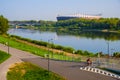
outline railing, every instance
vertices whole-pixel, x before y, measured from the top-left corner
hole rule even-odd
[[[104,75],[112,77],[119,79],[120,79],[120,76],[116,74],[103,70],[97,68],[89,67],[80,67],[80,70],[83,70],[92,72]]]
[[[109,68],[117,70],[120,70],[120,59],[116,59],[110,58],[111,59],[103,58],[99,58],[101,59],[97,59],[93,61],[93,65],[96,66],[104,68]]]

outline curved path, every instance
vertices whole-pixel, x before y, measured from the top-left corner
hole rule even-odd
[[[94,73],[86,71],[80,70],[80,66],[82,66],[85,64],[83,63],[78,63],[70,62],[60,61],[50,60],[50,65],[49,70],[58,74],[59,74],[64,77],[68,80],[117,80],[117,79],[110,77],[99,74]],[[10,47],[10,53],[12,56],[7,60],[1,64],[0,65],[0,80],[6,80],[6,74],[8,70],[8,69],[13,63],[25,61],[28,62],[30,62],[46,69],[48,69],[48,60],[41,57],[39,57],[37,56],[24,51],[23,51],[13,48]],[[7,51],[7,48],[8,50],[7,46],[3,46],[5,45],[0,44],[0,50],[8,52]]]

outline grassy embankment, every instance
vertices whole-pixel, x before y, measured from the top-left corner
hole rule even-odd
[[[0,51],[0,64],[10,57],[10,54],[8,54],[2,51]]]
[[[0,36],[0,43],[3,43],[4,44],[9,41],[9,46],[22,50],[27,51],[33,54],[44,57],[46,57],[44,56],[49,54],[50,58],[53,58],[59,60],[69,60],[70,61],[74,59],[76,61],[80,61],[80,57],[74,58],[71,56],[67,56],[69,55],[64,54],[64,52],[60,52],[59,54],[58,52],[52,53],[54,52],[50,50],[52,49],[46,48],[44,49],[38,46],[32,45],[31,44],[22,42],[23,41],[16,40],[16,38],[12,37],[11,38]]]
[[[7,75],[7,80],[67,80],[62,77],[54,73],[50,72],[48,72],[48,71],[38,67],[38,66],[28,63],[23,63],[25,62],[21,63],[18,63],[12,66],[8,72]]]

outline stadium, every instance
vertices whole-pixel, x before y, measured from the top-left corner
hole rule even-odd
[[[80,14],[75,14],[73,15],[58,15],[57,18],[58,21],[62,20],[66,20],[70,19],[79,18],[92,19],[97,19],[101,18],[101,14],[96,15],[92,15]]]

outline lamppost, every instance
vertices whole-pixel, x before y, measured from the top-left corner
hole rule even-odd
[[[113,54],[114,56],[113,50],[116,50],[113,48],[111,48],[111,58],[112,64],[112,68],[114,68],[115,64],[114,66],[113,58]]]
[[[108,55],[108,60],[110,55],[109,50],[109,42],[107,42],[108,47],[107,45],[108,49],[107,47]]]
[[[8,42],[6,42],[6,44],[8,47],[8,55],[10,52],[10,40],[11,34],[10,33],[14,32],[14,29],[10,29],[12,30],[9,30],[8,38]],[[16,29],[17,29],[17,28],[16,27]]]
[[[9,39],[7,43],[6,41],[7,51],[8,49],[8,55],[9,53]]]
[[[113,47],[111,50],[111,57],[113,57],[113,50],[115,50]]]
[[[72,56],[72,62],[73,60],[75,51],[73,51]]]
[[[49,39],[48,42],[48,46],[47,44],[48,48],[48,56],[47,54],[48,58],[48,72],[50,69],[50,56],[49,51],[50,45],[49,44],[51,40],[52,40],[54,39]]]
[[[102,65],[101,64],[100,59],[100,55],[101,57],[102,52],[99,52],[97,56],[98,56],[98,66]]]
[[[109,67],[109,58],[110,57],[109,53],[110,55],[109,50],[109,41],[108,40],[107,45],[108,57],[107,64]]]
[[[10,49],[9,45],[10,47],[9,43],[10,43],[9,39],[10,41],[10,34],[8,34],[8,42],[6,42],[6,44],[8,51],[8,55],[10,51],[10,50],[9,47]]]
[[[9,53],[9,40],[8,42],[8,55]]]
[[[51,50],[53,48],[54,42],[53,44],[53,39],[50,39],[52,44],[51,45]],[[52,50],[52,54],[51,58],[53,59],[53,52]]]
[[[48,50],[48,56],[47,54],[48,60],[48,72],[49,70],[49,39],[48,41],[48,46],[47,44]]]

